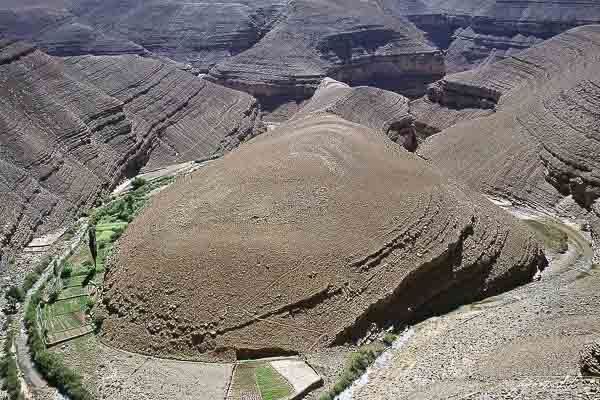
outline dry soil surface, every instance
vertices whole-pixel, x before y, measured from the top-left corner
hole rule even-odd
[[[346,120],[330,112],[321,110],[300,116],[186,177],[157,195],[122,237],[108,274],[102,300],[108,316],[101,335],[112,345],[137,352],[172,357],[233,360],[236,356],[284,354],[290,352],[306,352],[357,339],[375,324],[384,325],[391,320],[409,319],[448,304],[499,292],[529,280],[544,262],[538,242],[519,222],[481,197],[436,173],[427,163],[393,143],[384,133]],[[356,106],[356,113],[369,113],[369,104],[363,101]]]

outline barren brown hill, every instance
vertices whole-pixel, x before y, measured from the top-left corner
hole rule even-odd
[[[460,185],[443,178],[426,162],[391,141],[382,131],[349,121],[322,108],[323,104],[347,104],[339,94],[317,93],[322,102],[277,129],[260,136],[159,193],[129,228],[120,241],[107,276],[102,303],[108,315],[101,333],[107,343],[132,351],[163,356],[211,360],[306,351],[348,341],[364,334],[374,323],[382,326],[393,320],[405,320],[475,297],[494,293],[528,280],[545,262],[538,244],[525,227],[478,195],[467,193]],[[372,112],[367,101],[359,101],[354,109],[356,120],[364,120]],[[329,90],[345,90],[330,82]]]
[[[590,207],[599,194],[600,155],[599,138],[600,82],[598,82],[598,55],[600,51],[600,26],[595,25],[576,28],[512,57],[484,68],[449,76],[432,87],[427,100],[420,100],[429,107],[425,119],[417,112],[419,120],[443,128],[445,124],[463,120],[428,139],[418,151],[441,168],[458,176],[479,190],[543,206],[554,205],[564,195],[572,195],[583,206]],[[482,118],[470,119],[483,109],[455,109],[456,104],[495,106],[496,112],[487,110]]]
[[[251,96],[212,84],[180,70],[170,64],[137,56],[72,58],[65,61],[51,57],[26,44],[6,41],[0,45],[0,146],[0,222],[0,253],[28,242],[35,230],[39,233],[61,225],[88,208],[101,195],[109,190],[125,176],[135,172],[142,166],[154,167],[208,157],[230,149],[254,132],[257,113],[256,102]]]

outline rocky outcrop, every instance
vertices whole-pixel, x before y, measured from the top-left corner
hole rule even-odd
[[[495,0],[474,1],[442,0],[423,0],[420,5],[405,9],[402,13],[418,27],[427,33],[431,41],[442,48],[448,49],[446,60],[448,71],[453,73],[483,66],[513,55],[542,41],[576,26],[600,22],[600,4],[594,0],[577,2],[544,0],[536,1],[525,0],[508,2]]]
[[[580,357],[580,366],[582,373],[592,375],[600,376],[600,341],[590,342],[592,343],[587,344],[581,352]]]
[[[207,157],[227,151],[254,134],[257,122],[256,102],[251,96],[212,84],[180,70],[168,63],[136,56],[71,58],[63,60],[51,57],[29,45],[4,41],[0,50],[0,132],[0,165],[0,219],[2,223],[0,234],[0,253],[27,243],[35,232],[39,233],[60,226],[92,205],[97,198],[144,165],[150,168]]]
[[[409,151],[414,151],[417,144],[414,123],[414,119],[409,110],[409,102],[407,98],[393,92],[371,87],[357,87],[353,88],[343,83],[328,78],[323,80],[311,100],[295,115],[294,119],[306,117],[311,114],[315,115],[326,113],[337,115],[348,121],[360,124],[385,134],[393,141],[401,145]]]
[[[140,163],[148,170],[175,163],[206,158],[231,150],[241,142],[260,132],[258,109],[255,99],[246,94],[219,86],[182,71],[175,65],[158,60],[133,56],[101,57],[88,56],[67,58],[64,63],[69,74],[100,89],[106,94],[123,102],[125,112],[135,126],[137,135],[153,139],[147,155]]]
[[[436,47],[427,44],[423,34],[407,20],[389,10],[380,1],[344,0],[295,0],[290,2],[279,0],[227,0],[216,3],[170,0],[143,2],[135,0],[76,0],[54,7],[40,0],[32,0],[28,6],[14,4],[0,5],[0,21],[6,22],[0,32],[11,38],[30,40],[53,55],[66,56],[89,54],[151,54],[172,59],[190,66],[200,73],[210,72],[210,78],[229,87],[246,91],[258,97],[304,99],[310,96],[324,77],[329,76],[353,85],[365,84],[398,90],[418,96],[424,92],[426,84],[440,78],[445,72],[443,56]]]
[[[545,205],[554,204],[561,196],[572,195],[581,206],[588,207],[600,196],[598,145],[598,112],[600,91],[597,76],[596,56],[600,50],[600,26],[585,26],[568,31],[528,50],[484,68],[448,76],[434,88],[442,94],[431,96],[420,105],[436,104],[440,112],[423,106],[425,118],[414,108],[417,121],[433,121],[433,125],[443,125],[452,114],[454,125],[429,138],[419,151],[423,156],[432,160],[445,170],[450,171],[484,192],[515,198],[534,204]],[[457,98],[480,99],[497,102],[496,111],[485,116],[476,114],[472,109],[454,109]],[[476,106],[478,102],[471,102],[468,106]]]
[[[299,97],[311,95],[323,78],[327,76],[354,85],[366,84],[418,93],[423,91],[423,82],[430,82],[446,73],[442,53],[426,43],[420,32],[406,20],[386,13],[379,3],[350,0],[343,2],[327,1],[299,0],[289,3],[283,19],[257,44],[243,53],[217,64],[209,73],[212,79],[226,85],[247,91],[258,97],[293,95]]]
[[[219,2],[167,0],[74,0],[49,3],[43,0],[30,0],[25,3],[11,1],[0,4],[0,33],[10,38],[30,40],[52,55],[67,56],[83,55],[148,54],[172,59],[196,73],[208,73],[211,80],[259,97],[263,104],[293,102],[298,103],[312,95],[325,76],[350,84],[375,86],[418,98],[425,92],[427,84],[440,78],[447,72],[457,72],[485,66],[516,53],[575,26],[600,22],[600,5],[594,0],[573,2],[548,0],[507,2],[495,0],[462,1],[422,0],[224,0]]]
[[[524,226],[486,200],[438,174],[430,165],[391,141],[384,133],[387,122],[405,114],[407,99],[371,88],[352,88],[327,80],[294,119],[256,138],[159,193],[125,233],[112,260],[101,302],[108,315],[101,335],[109,344],[145,354],[212,360],[234,359],[238,351],[246,356],[305,352],[360,338],[372,324],[383,326],[392,321],[406,321],[439,308],[440,304],[453,304],[498,292],[528,280],[545,262],[538,243]]]
[[[113,30],[100,26],[92,26],[81,20],[65,7],[58,6],[53,7],[46,2],[40,1],[29,6],[4,4],[0,5],[0,35],[15,40],[24,40],[34,44],[39,48],[52,55],[62,56],[79,55],[90,53],[100,55],[129,54],[143,54],[148,52],[143,47],[119,35]]]

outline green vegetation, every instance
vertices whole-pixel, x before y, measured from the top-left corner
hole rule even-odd
[[[50,384],[58,388],[60,392],[66,395],[73,400],[90,400],[94,397],[82,386],[80,374],[66,367],[63,362],[62,358],[58,355],[47,350],[43,339],[39,331],[37,320],[37,307],[40,302],[40,297],[37,292],[32,295],[25,314],[25,322],[28,332],[29,341],[32,358],[40,372]]]
[[[389,332],[387,332],[384,336],[382,340],[385,345],[387,346],[391,346],[393,342],[397,339],[397,335],[393,333]]]
[[[10,287],[5,293],[5,298],[10,302],[21,302],[25,299],[25,294],[32,288],[39,279],[46,268],[52,260],[52,257],[46,256],[35,266],[34,271],[27,274],[21,287],[15,286]]]
[[[172,181],[173,178],[162,178],[149,183],[139,179],[134,185],[135,190],[123,197],[93,211],[89,223],[96,225],[97,237],[99,248],[96,268],[92,263],[86,243],[82,243],[78,252],[60,266],[56,265],[54,271],[54,278],[59,280],[48,295],[50,302],[46,304],[41,304],[42,288],[33,294],[24,316],[27,329],[32,357],[38,369],[50,384],[73,400],[85,400],[94,398],[83,386],[80,376],[65,365],[60,355],[47,350],[46,343],[56,343],[100,329],[105,317],[99,311],[92,315],[93,326],[86,315],[92,312],[95,302],[89,295],[88,285],[95,279],[102,279],[106,260],[110,254],[114,243],[124,231],[129,223],[146,202],[147,194],[156,188]],[[50,263],[51,259],[46,259],[36,267],[36,271],[26,277],[27,291],[39,279],[40,275]],[[26,291],[17,287],[8,295],[23,300]],[[38,321],[38,310],[40,310],[42,320]]]
[[[10,318],[6,320],[7,332],[7,336],[4,344],[3,355],[0,361],[0,376],[3,380],[3,389],[7,391],[9,400],[21,400],[25,398],[21,390],[21,385],[18,376],[18,370],[15,355],[11,348],[14,341],[15,331],[11,326],[11,320]]]
[[[364,373],[368,366],[373,363],[376,358],[386,349],[382,343],[374,343],[372,344],[361,347],[358,351],[351,353],[344,369],[334,386],[320,396],[318,400],[332,400],[349,386]]]
[[[146,180],[140,177],[137,177],[132,180],[131,185],[134,191],[140,188],[146,184]]]
[[[30,290],[39,279],[41,276],[39,273],[35,272],[29,272],[25,277],[22,287],[23,292],[26,293]]]
[[[553,250],[559,253],[565,253],[568,249],[568,235],[563,231],[554,226],[549,222],[544,222],[536,220],[524,220],[525,223],[534,231],[536,235],[543,243],[546,248]]]
[[[5,297],[10,303],[11,301],[16,302],[22,302],[24,299],[24,295],[25,295],[22,288],[17,286],[12,286],[7,290],[5,294]]]
[[[70,277],[72,274],[73,269],[71,264],[69,263],[65,263],[61,272],[61,278],[65,279]]]
[[[286,398],[292,394],[292,391],[289,383],[278,373],[270,366],[268,364],[264,364],[256,368],[255,372],[256,382],[263,400],[277,400]]]

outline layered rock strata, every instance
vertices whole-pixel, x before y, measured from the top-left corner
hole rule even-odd
[[[0,253],[22,245],[30,240],[34,231],[41,232],[63,224],[72,217],[86,210],[101,195],[118,183],[123,177],[137,171],[143,164],[150,168],[207,157],[227,151],[254,133],[257,121],[256,101],[249,95],[212,84],[180,70],[170,64],[137,56],[72,58],[65,60],[53,58],[26,44],[4,41],[0,50],[0,123],[2,127],[0,160],[1,216]]]
[[[598,114],[600,87],[597,81],[597,55],[600,50],[600,26],[585,26],[568,31],[528,50],[484,68],[448,76],[432,90],[441,92],[420,102],[427,118],[422,118],[414,108],[418,121],[426,119],[443,128],[444,122],[457,123],[427,140],[420,151],[423,156],[432,160],[443,169],[450,171],[484,192],[499,194],[537,204],[553,204],[563,195],[572,195],[581,206],[590,207],[600,193],[598,146]],[[468,109],[457,108],[457,104],[464,104],[464,97],[472,107],[478,102],[497,102],[496,111],[485,116]],[[426,104],[436,104],[437,110]],[[449,114],[455,118],[450,122]]]
[[[458,72],[487,65],[513,55],[542,41],[576,26],[600,22],[600,3],[595,0],[590,0],[574,2],[565,0],[557,1],[552,0],[532,1],[528,0],[512,1],[485,0],[481,1],[433,0],[424,0],[420,2],[399,2],[387,1],[388,7],[398,9],[419,28],[427,33],[430,40],[442,48],[448,48],[446,63],[449,72]],[[404,3],[411,3],[411,7],[407,7]]]
[[[307,97],[313,93],[321,80],[327,76],[354,85],[367,84],[417,94],[423,92],[424,84],[444,75],[445,69],[442,53],[435,47],[427,44],[421,32],[405,19],[388,13],[378,2],[349,0],[341,2],[335,1],[298,0],[288,4],[284,18],[277,24],[254,46],[241,54],[223,61],[210,70],[210,77],[223,84],[247,91],[258,97],[287,96]]]
[[[254,139],[159,193],[126,231],[111,262],[100,306],[107,316],[101,333],[104,341],[127,350],[168,357],[185,357],[207,360],[230,360],[238,356],[248,357],[305,352],[357,339],[375,324],[381,327],[392,321],[407,321],[453,304],[496,293],[528,280],[545,262],[538,243],[523,225],[478,195],[439,175],[429,164],[391,141],[382,128],[405,108],[405,100],[385,111],[368,89],[353,88],[327,80],[308,104],[291,121]]]

